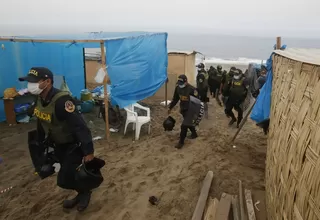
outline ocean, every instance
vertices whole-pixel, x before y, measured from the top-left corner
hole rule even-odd
[[[267,60],[273,50],[273,47],[276,43],[276,37],[272,38],[236,36],[205,34],[196,33],[190,34],[168,33],[168,49],[173,50],[183,50],[190,51],[194,50],[203,53],[206,57],[206,59],[215,59],[217,58],[231,60],[248,60],[252,59],[259,60]],[[320,39],[310,39],[288,38],[282,37],[282,45],[285,44],[289,47],[296,48],[320,48]]]

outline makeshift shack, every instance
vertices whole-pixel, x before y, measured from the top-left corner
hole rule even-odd
[[[79,97],[81,90],[85,88],[85,69],[84,48],[105,48],[104,54],[102,61],[101,67],[105,69],[112,83],[111,88],[111,97],[114,102],[123,107],[153,95],[164,83],[167,77],[167,50],[166,46],[167,34],[163,33],[132,32],[126,33],[115,33],[96,32],[91,33],[72,35],[57,35],[6,37],[0,38],[1,49],[0,50],[0,97],[6,88],[14,87],[18,90],[26,87],[26,83],[19,83],[18,78],[27,74],[29,69],[34,66],[44,66],[50,69],[56,74],[64,76],[72,94]],[[5,116],[3,102],[0,102],[0,121],[5,121]]]
[[[266,171],[266,196],[268,215],[268,219],[292,219],[309,220],[320,219],[320,141],[320,49],[287,49],[285,50],[276,50],[272,56],[272,65],[273,75],[271,100],[270,123],[267,154]]]
[[[196,66],[195,62],[196,54],[198,52],[192,51],[170,51],[169,49],[168,54],[168,66],[167,70],[168,76],[168,83],[160,88],[158,92],[154,95],[154,97],[163,98],[161,99],[165,98],[166,86],[167,86],[167,91],[168,99],[171,99],[175,89],[178,76],[182,74],[185,74],[188,78],[189,83],[195,86],[196,84],[195,80],[196,74]]]

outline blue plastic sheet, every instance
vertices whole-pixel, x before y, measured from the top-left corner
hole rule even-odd
[[[258,123],[259,123],[267,119],[269,119],[270,113],[271,102],[272,82],[273,77],[272,68],[272,54],[267,61],[266,67],[267,69],[267,77],[266,82],[263,86],[260,91],[260,93],[253,108],[250,118]]]
[[[95,40],[105,40],[106,52],[107,70],[112,83],[112,97],[113,103],[117,103],[121,107],[128,105],[146,98],[153,95],[164,83],[167,77],[167,33],[155,33],[139,32],[117,33],[96,32],[91,33],[72,35],[53,35],[31,36],[24,36],[18,38],[35,39],[44,39]],[[70,90],[73,95],[79,97],[81,90],[85,88],[84,65],[83,48],[100,48],[100,43],[74,43],[57,43],[15,42],[16,37],[11,41],[0,41],[1,48],[0,49],[0,97],[6,88],[15,87],[18,89],[26,87],[26,84],[18,81],[18,78],[26,75],[29,69],[34,66],[44,66],[49,68],[55,74],[64,76],[67,84]],[[0,121],[4,121],[5,119],[3,102],[1,100],[0,105]]]
[[[104,42],[106,43],[107,70],[112,84],[111,86],[112,94],[112,104],[117,104],[121,108],[151,96],[165,83],[167,76],[167,65],[168,61],[167,54],[167,47],[166,42],[167,38],[167,34],[155,34],[148,37],[141,36],[133,38],[128,38],[112,40]]]

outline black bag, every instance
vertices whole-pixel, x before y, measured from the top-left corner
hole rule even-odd
[[[174,127],[176,122],[174,118],[170,116],[168,116],[168,118],[163,122],[163,126],[165,131],[172,131]]]

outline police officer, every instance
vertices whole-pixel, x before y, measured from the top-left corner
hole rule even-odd
[[[175,89],[172,101],[169,106],[168,114],[170,114],[173,107],[180,101],[180,112],[182,115],[184,119],[186,119],[189,108],[190,96],[194,96],[194,97],[198,98],[198,93],[196,89],[188,83],[188,81],[186,75],[179,75],[177,85]],[[191,133],[190,139],[194,139],[198,137],[197,133],[195,129],[195,126],[185,125],[182,122],[180,134],[180,138],[179,143],[175,147],[179,149],[183,147],[185,139],[186,138],[188,129],[192,132]]]
[[[231,116],[231,121],[229,122],[229,126],[233,125],[236,121],[237,122],[237,126],[238,128],[243,118],[243,114],[242,105],[247,95],[248,90],[247,87],[247,82],[245,77],[241,74],[239,70],[235,69],[233,73],[234,75],[228,87],[229,91],[228,93],[229,95],[228,99],[226,103],[226,113],[230,118]],[[234,108],[238,113],[238,120],[236,119],[234,114],[232,110]]]
[[[207,95],[208,91],[208,74],[203,68],[203,70],[199,72],[196,78],[197,86],[198,95],[201,102],[205,103],[204,104],[205,117],[208,118],[208,101],[209,99]]]
[[[91,133],[80,113],[76,110],[75,103],[73,99],[68,92],[61,91],[53,87],[53,74],[48,68],[42,67],[32,67],[26,77],[19,78],[20,81],[28,81],[27,87],[30,93],[38,96],[34,110],[34,114],[37,118],[37,129],[38,143],[42,143],[49,136],[55,147],[55,154],[59,161],[61,167],[58,174],[57,181],[58,186],[65,189],[74,190],[79,194],[71,200],[66,200],[62,203],[64,208],[72,208],[76,206],[78,211],[82,211],[86,209],[90,201],[91,195],[90,189],[83,189],[83,185],[75,180],[76,168],[84,162],[88,162],[94,159],[94,150]]]
[[[220,92],[222,95],[222,101],[225,107],[226,107],[226,103],[228,99],[229,93],[229,87],[233,77],[234,72],[236,69],[235,67],[231,67],[229,72],[225,74],[223,74],[221,82],[220,91]],[[225,114],[229,117],[227,113],[225,108]]]

